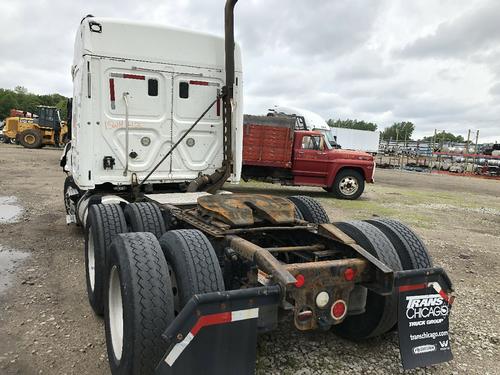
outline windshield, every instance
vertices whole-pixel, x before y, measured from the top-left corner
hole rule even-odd
[[[329,136],[330,132],[328,131],[323,131],[324,137],[326,141],[323,143],[325,144],[327,149],[331,149],[333,148],[331,144],[331,142],[329,138]]]
[[[334,147],[333,146],[337,145],[337,143],[333,134],[331,130],[326,130],[322,132],[324,133],[326,140],[329,142],[326,142],[328,145],[330,149]]]

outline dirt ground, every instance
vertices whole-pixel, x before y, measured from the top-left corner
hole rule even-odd
[[[60,151],[55,149],[28,150],[18,146],[1,144],[0,149],[0,199],[0,237],[0,374],[109,374],[102,321],[92,313],[86,296],[83,250],[83,236],[79,228],[65,224],[62,190],[64,176],[58,165]],[[376,184],[367,186],[366,193],[357,201],[338,201],[319,189],[284,188],[276,185],[251,183],[227,187],[233,191],[268,192],[285,195],[305,194],[318,198],[325,206],[332,220],[337,221],[378,216],[393,217],[411,225],[427,244],[435,264],[444,267],[455,284],[457,298],[451,316],[451,338],[455,358],[452,362],[409,372],[423,374],[500,374],[500,308],[496,302],[500,297],[500,182],[473,178],[376,170]],[[259,338],[257,370],[258,374],[376,374],[401,373],[396,335],[392,333],[359,344],[343,340],[328,332],[303,334],[292,329],[290,322],[284,322],[276,332]],[[6,202],[23,207],[17,224],[2,220],[2,208]]]

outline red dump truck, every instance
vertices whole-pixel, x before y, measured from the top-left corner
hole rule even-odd
[[[294,116],[257,116],[245,115],[244,120],[243,151],[243,163],[242,176],[244,180],[252,179],[288,185],[320,186],[337,197],[344,199],[357,199],[363,192],[365,184],[374,182],[374,175],[375,165],[373,156],[363,152],[349,150],[335,149],[326,140],[321,132],[317,131],[296,130],[296,120]]]

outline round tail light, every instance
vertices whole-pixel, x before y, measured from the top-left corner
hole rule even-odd
[[[352,268],[347,268],[344,272],[344,279],[347,281],[351,281],[355,278],[356,274],[356,270]]]
[[[295,287],[300,288],[304,285],[305,281],[305,277],[301,274],[297,274],[299,275],[295,276],[296,281],[295,283]]]
[[[345,317],[347,311],[347,307],[345,301],[341,300],[336,300],[333,304],[331,308],[331,315],[333,319],[338,320],[339,320]]]

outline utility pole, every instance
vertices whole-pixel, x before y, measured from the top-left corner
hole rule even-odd
[[[469,128],[468,133],[466,147],[466,155],[470,154],[469,153],[469,149],[470,139],[471,131]],[[465,172],[467,172],[468,166],[468,156],[466,156],[465,159]]]

